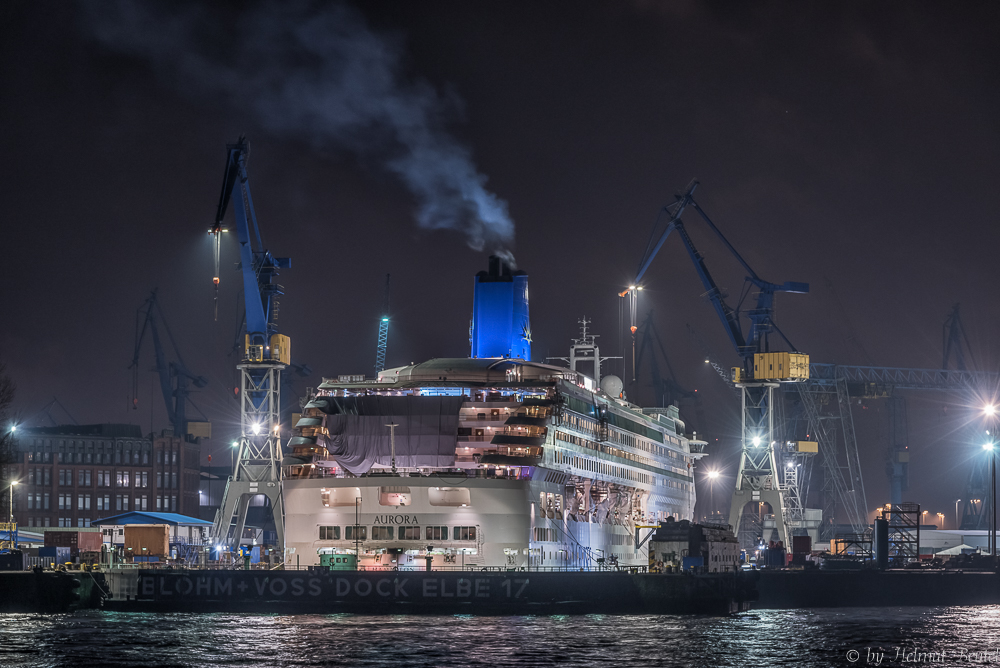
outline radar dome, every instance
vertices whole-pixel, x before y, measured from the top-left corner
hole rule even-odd
[[[612,375],[608,375],[603,377],[600,384],[601,389],[607,394],[614,397],[620,397],[623,389],[623,382],[618,376]]]

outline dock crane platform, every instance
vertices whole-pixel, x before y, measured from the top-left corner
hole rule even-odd
[[[227,208],[232,202],[240,253],[240,266],[245,304],[246,328],[242,358],[237,367],[240,373],[240,436],[234,473],[229,478],[212,531],[213,544],[227,546],[232,553],[238,549],[244,529],[248,506],[254,495],[265,495],[271,504],[279,549],[284,550],[283,507],[281,485],[280,401],[282,372],[290,363],[290,338],[278,332],[277,319],[279,297],[283,294],[283,287],[275,282],[279,269],[290,268],[290,259],[274,256],[265,248],[253,205],[246,166],[250,146],[242,135],[236,143],[228,144],[223,183],[214,224],[209,231],[216,242],[216,268],[219,264],[218,256]],[[213,282],[217,289],[219,278],[217,267]]]

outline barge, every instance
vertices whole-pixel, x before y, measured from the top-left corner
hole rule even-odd
[[[438,570],[428,571],[372,570],[341,571],[315,568],[306,570],[146,570],[101,573],[108,596],[103,603],[106,610],[126,612],[252,612],[288,614],[464,614],[487,615],[572,614],[697,614],[726,615],[748,610],[756,594],[754,573],[649,573],[621,571]]]

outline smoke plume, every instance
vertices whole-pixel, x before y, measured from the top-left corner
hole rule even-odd
[[[472,248],[509,255],[515,232],[504,201],[486,189],[487,177],[476,169],[470,151],[447,131],[446,122],[457,115],[460,105],[454,97],[442,94],[426,81],[406,81],[401,72],[401,40],[373,32],[358,11],[342,4],[320,7],[304,2],[262,3],[244,11],[233,26],[203,7],[176,3],[85,0],[83,6],[89,33],[109,49],[146,60],[162,78],[184,93],[221,94],[230,106],[251,112],[262,128],[274,134],[311,142],[319,149],[347,149],[367,160],[376,160],[407,186],[417,202],[415,218],[423,229],[451,229],[463,232]]]

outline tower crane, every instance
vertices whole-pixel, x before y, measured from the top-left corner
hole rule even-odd
[[[133,358],[129,368],[133,371],[132,386],[132,408],[138,410],[138,393],[140,357],[146,333],[149,332],[153,345],[157,373],[168,420],[172,426],[174,436],[190,441],[191,433],[187,416],[187,406],[189,399],[189,384],[201,389],[209,383],[206,379],[190,372],[184,362],[179,349],[159,304],[157,290],[153,290],[137,311],[135,344]],[[159,328],[161,324],[166,333],[175,356],[175,361],[168,362],[161,340]]]
[[[389,320],[389,298],[390,274],[386,274],[386,278],[383,297],[382,309],[379,321],[377,352],[375,367],[376,374],[384,370],[385,366]]]
[[[742,363],[742,367],[734,369],[733,379],[742,392],[742,450],[729,521],[738,532],[744,506],[749,502],[767,503],[774,509],[775,527],[781,540],[788,544],[785,522],[785,508],[776,460],[774,413],[775,389],[779,387],[778,381],[792,379],[788,366],[781,372],[766,370],[762,355],[770,352],[770,333],[776,332],[793,352],[796,348],[772,320],[775,293],[809,293],[809,284],[797,282],[775,283],[763,280],[741,256],[694,199],[698,181],[693,179],[683,192],[676,194],[676,201],[664,208],[653,229],[632,283],[620,296],[629,297],[633,343],[633,370],[635,358],[637,294],[642,289],[641,280],[669,236],[675,231],[680,237],[710,301]],[[718,287],[701,255],[688,234],[680,216],[691,207],[719,239],[746,272],[744,293],[735,309],[727,303],[723,291]],[[786,358],[807,374],[808,356],[797,354]],[[742,303],[754,288],[757,296],[755,307],[743,310]],[[741,318],[744,314],[749,320],[749,327],[745,329]],[[660,223],[665,215],[666,221],[661,231]]]
[[[250,147],[243,135],[235,144],[228,144],[223,183],[214,224],[210,230],[216,243],[216,268],[227,209],[232,202],[240,255],[240,265],[245,305],[246,329],[242,359],[237,365],[240,375],[241,432],[234,472],[229,478],[213,528],[212,536],[215,544],[237,548],[243,533],[248,505],[253,496],[263,494],[269,499],[274,519],[279,550],[284,548],[283,511],[281,487],[280,400],[282,371],[290,364],[290,339],[277,331],[278,298],[283,294],[283,287],[275,282],[279,269],[290,268],[290,258],[274,257],[264,245],[254,208],[246,166]],[[217,268],[213,282],[217,289],[219,277]]]

